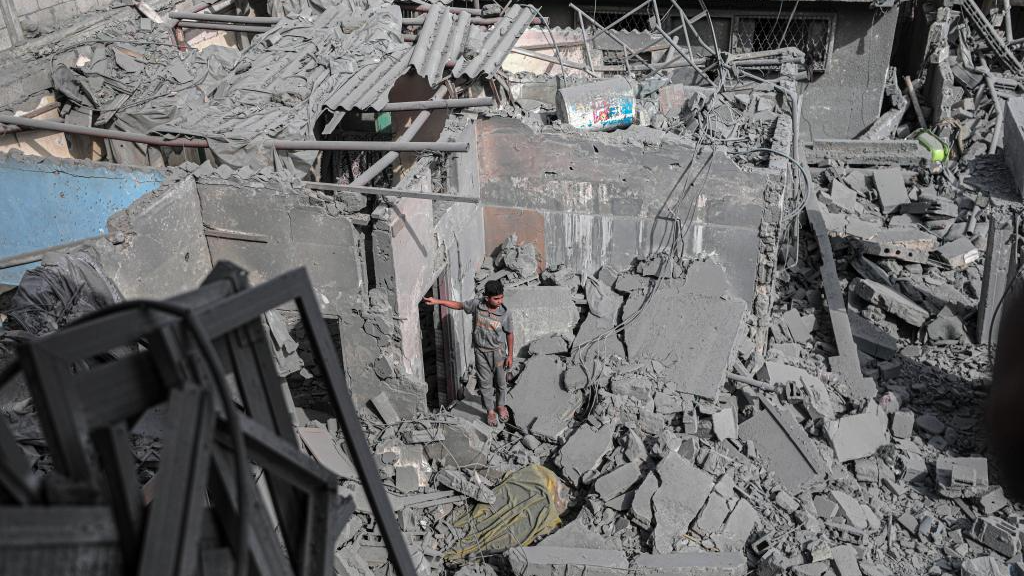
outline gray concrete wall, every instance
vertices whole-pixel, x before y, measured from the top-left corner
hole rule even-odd
[[[43,33],[53,30],[61,24],[72,20],[84,14],[109,7],[111,0],[0,0],[0,2],[9,2],[17,16],[25,36],[30,37],[38,35],[36,31]],[[11,37],[8,31],[4,20],[0,18],[0,51],[10,48],[12,44]]]
[[[260,242],[212,237],[207,238],[212,261],[229,260],[249,271],[251,281],[256,284],[295,268],[306,267],[319,296],[323,314],[334,316],[348,308],[351,296],[365,296],[366,289],[364,256],[360,237],[349,219],[342,215],[331,215],[325,207],[312,202],[308,193],[301,187],[286,183],[226,180],[209,177],[198,180],[198,193],[202,203],[203,224],[211,228],[238,232],[260,238]]]
[[[103,270],[115,283],[127,298],[150,298],[161,299],[198,287],[212,268],[212,261],[203,231],[203,217],[195,180],[190,176],[178,179],[169,179],[158,189],[140,198],[125,210],[114,214],[108,221],[109,238],[123,237],[123,241],[115,243],[105,239],[91,242],[87,249],[93,253]]]
[[[889,65],[898,16],[898,9],[891,9],[884,13],[865,5],[837,4],[831,12],[836,15],[836,30],[832,56],[827,70],[809,83],[801,83],[804,100],[801,134],[810,138],[852,138],[869,126],[878,116],[883,98],[885,73]]]
[[[684,241],[688,254],[714,254],[725,264],[737,295],[751,301],[759,247],[758,230],[763,216],[766,174],[741,170],[721,152],[701,156],[687,169],[694,150],[683,145],[666,145],[655,149],[597,144],[572,134],[535,134],[519,121],[497,118],[478,122],[481,194],[485,207],[485,228],[488,252],[494,249],[513,230],[521,241],[533,241],[540,247],[545,265],[565,264],[573,269],[592,274],[605,263],[623,269],[636,257],[670,245],[673,214],[693,224],[685,227]],[[696,191],[686,197],[685,190]]]

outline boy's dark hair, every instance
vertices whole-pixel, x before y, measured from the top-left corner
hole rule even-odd
[[[504,293],[503,289],[503,285],[500,281],[496,280],[487,281],[484,287],[484,297],[491,297],[501,295]]]

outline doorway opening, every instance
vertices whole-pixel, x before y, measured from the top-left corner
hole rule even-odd
[[[427,404],[430,410],[435,411],[443,407],[448,407],[459,400],[459,381],[457,375],[457,363],[453,324],[453,314],[457,312],[441,306],[429,306],[420,302],[419,309],[419,318],[421,346],[421,354],[424,378],[428,386]],[[451,298],[448,286],[446,268],[424,296],[447,300]]]

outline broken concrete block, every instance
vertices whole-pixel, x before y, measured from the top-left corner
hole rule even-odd
[[[833,499],[825,495],[816,495],[813,499],[814,508],[818,516],[819,517],[827,520],[835,517],[839,510],[839,504]]]
[[[981,509],[983,514],[988,515],[994,514],[1009,504],[1008,500],[1004,494],[1002,487],[997,487],[978,497],[978,504]]]
[[[579,321],[579,313],[569,289],[563,286],[531,286],[506,289],[504,302],[511,314],[511,318],[516,330],[516,356],[521,356],[531,342],[550,335],[571,334]]]
[[[725,374],[733,360],[733,350],[746,308],[744,301],[682,292],[680,283],[671,281],[652,296],[639,315],[625,329],[624,341],[630,360],[655,359],[667,367],[664,377],[676,383],[678,391],[714,400],[725,381]],[[645,296],[637,293],[628,300],[623,312],[625,318],[638,309]],[[702,330],[687,330],[684,326],[704,326]],[[670,332],[674,338],[665,338]]]
[[[902,319],[912,326],[919,327],[923,326],[930,316],[928,311],[893,289],[873,281],[856,278],[849,283],[850,292],[865,300]]]
[[[335,551],[333,562],[333,566],[336,574],[344,574],[347,576],[374,576],[373,572],[369,567],[366,560],[363,559],[353,546]]]
[[[792,513],[796,511],[800,508],[799,502],[789,494],[783,491],[778,491],[774,498],[774,502],[781,508],[787,512]]]
[[[989,516],[977,518],[968,532],[968,536],[983,545],[1006,557],[1012,557],[1021,551],[1021,543],[1019,534],[1016,526],[999,517]]]
[[[927,325],[926,332],[929,342],[944,342],[953,341],[957,342],[961,340],[965,337],[966,333],[962,320],[951,312],[948,308],[944,308],[934,320]]]
[[[598,478],[594,483],[594,488],[597,494],[606,502],[630,490],[642,477],[642,473],[638,462],[634,461],[626,464]]]
[[[838,576],[863,576],[858,562],[856,549],[850,545],[837,546],[832,548],[832,560],[835,566]]]
[[[508,394],[507,405],[512,412],[518,425],[539,438],[554,442],[560,438],[568,428],[579,401],[578,395],[563,389],[560,383],[564,365],[556,356],[542,355],[530,358]]]
[[[475,481],[469,479],[461,472],[450,469],[443,469],[436,474],[435,479],[441,485],[467,496],[472,499],[485,504],[493,504],[496,500],[496,495],[491,489]]]
[[[621,576],[629,567],[629,562],[622,551],[614,550],[599,550],[583,548],[565,548],[541,545],[541,546],[518,547],[510,549],[506,554],[514,576],[570,576],[583,573],[598,576]]]
[[[782,315],[780,319],[794,342],[799,343],[804,343],[810,340],[814,319],[813,315],[804,316],[794,309],[790,309]]]
[[[529,344],[529,355],[558,354],[564,354],[568,353],[568,344],[565,339],[560,335],[553,335],[535,340]]]
[[[393,425],[398,423],[402,420],[391,403],[390,400],[385,392],[382,392],[370,400],[370,402],[386,425]]]
[[[796,492],[806,483],[816,480],[825,469],[824,462],[805,431],[796,421],[790,412],[781,410],[767,403],[764,409],[742,423],[739,428],[739,437],[744,441],[752,443],[756,450],[786,489]]]
[[[396,488],[402,492],[412,492],[418,490],[419,486],[419,480],[417,468],[413,466],[395,466],[395,478]]]
[[[647,476],[635,492],[630,511],[635,522],[644,529],[650,529],[653,522],[653,516],[652,499],[659,487],[659,483],[656,474],[652,472],[647,474]]]
[[[580,548],[604,550],[618,548],[604,536],[586,527],[584,516],[582,514],[574,520],[559,528],[552,534],[544,538],[540,545],[549,547],[572,548]]]
[[[615,426],[613,422],[596,429],[589,424],[585,424],[576,430],[560,450],[556,459],[556,463],[562,472],[562,476],[572,484],[578,486],[585,474],[597,468],[606,454],[611,450]]]
[[[849,314],[850,325],[857,348],[861,352],[882,360],[888,360],[894,357],[899,350],[899,342],[896,338],[873,325],[870,321],[857,314]]]
[[[730,407],[715,413],[712,417],[713,430],[716,437],[720,440],[725,440],[739,437],[734,411]]]
[[[966,237],[961,237],[938,248],[937,252],[941,259],[955,269],[964,269],[976,261],[981,258],[981,253],[971,240]]]
[[[871,401],[863,413],[843,417],[831,422],[826,423],[825,428],[826,435],[836,454],[837,459],[841,462],[846,462],[873,455],[879,448],[888,442],[887,433],[888,418],[878,406]]]
[[[957,458],[945,456],[940,456],[935,462],[935,479],[937,488],[940,494],[948,498],[969,498],[978,496],[987,491],[989,484],[987,459],[983,457],[971,457]]]
[[[729,512],[729,507],[725,498],[717,493],[712,492],[699,513],[693,523],[692,530],[700,535],[705,536],[718,532],[723,526]]]
[[[995,556],[985,556],[964,560],[961,565],[960,576],[1010,576],[1011,574],[1005,560]]]
[[[829,194],[829,199],[834,206],[845,212],[852,214],[856,213],[857,205],[857,192],[835,177],[832,182]]]
[[[915,417],[913,412],[906,410],[902,410],[893,414],[891,419],[890,430],[893,437],[905,439],[911,437],[915,422]]]
[[[872,174],[874,185],[883,214],[893,214],[901,204],[909,203],[909,195],[903,177],[901,168],[885,168],[873,170]]]
[[[932,435],[942,434],[946,427],[934,414],[927,413],[917,417],[915,423],[918,428]]]
[[[858,501],[848,494],[842,491],[836,490],[832,490],[831,495],[837,504],[839,508],[840,515],[845,518],[848,524],[860,529],[866,529],[868,525],[867,519],[862,506]]]
[[[938,247],[938,239],[930,233],[913,228],[882,228],[876,225],[865,223],[859,223],[855,225],[848,225],[845,230],[845,235],[857,243],[864,254],[886,258],[890,258],[908,262],[921,263],[927,263],[930,253]]]
[[[760,520],[760,516],[754,507],[745,499],[740,499],[730,513],[723,528],[721,537],[718,541],[721,550],[744,550],[747,541]]]
[[[673,551],[675,541],[688,531],[691,523],[703,506],[714,485],[714,479],[708,474],[680,456],[676,453],[670,453],[658,464],[657,472],[662,484],[653,496],[652,505],[656,520],[654,530],[654,548],[656,552],[665,553]]]
[[[634,558],[630,573],[639,576],[664,574],[668,576],[742,576],[747,574],[747,564],[745,555],[740,552],[723,552],[686,551],[677,553],[663,554],[640,554]]]
[[[793,567],[791,570],[794,576],[826,576],[832,573],[831,568],[831,561],[823,560]]]

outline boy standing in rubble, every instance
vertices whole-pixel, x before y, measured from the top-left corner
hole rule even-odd
[[[473,315],[473,340],[478,385],[484,406],[487,410],[487,423],[491,426],[497,426],[499,421],[506,422],[509,417],[506,401],[507,384],[506,372],[512,365],[514,346],[513,325],[510,312],[504,305],[503,286],[500,281],[492,280],[485,284],[483,297],[471,299],[464,302],[441,300],[429,297],[424,299],[424,303],[431,305],[440,305],[455,310],[460,310]]]

